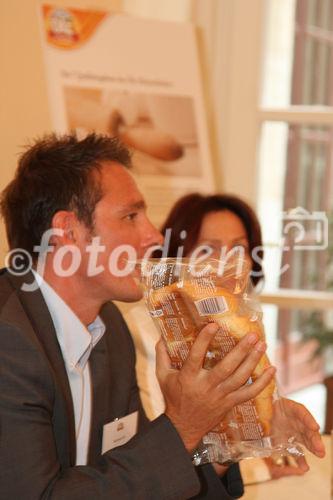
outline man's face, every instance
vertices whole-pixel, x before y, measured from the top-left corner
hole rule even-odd
[[[89,255],[85,250],[83,243],[85,240],[85,248],[93,238],[98,238],[98,245],[106,247],[98,252],[96,267],[103,266],[103,272],[87,278],[86,284],[91,287],[91,292],[103,301],[110,300],[134,301],[141,299],[142,293],[135,281],[132,273],[126,273],[126,265],[128,268],[128,260],[133,258],[125,251],[121,251],[121,246],[127,245],[132,248],[132,255],[139,259],[143,257],[149,248],[153,245],[162,243],[162,236],[147,218],[145,202],[130,173],[121,165],[117,163],[105,163],[101,171],[101,185],[103,194],[101,199],[96,205],[94,213],[94,225],[92,233],[82,225],[81,251],[83,255],[81,270],[81,276],[87,270]],[[118,270],[124,271],[124,276],[117,276]]]

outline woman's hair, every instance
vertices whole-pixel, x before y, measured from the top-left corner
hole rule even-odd
[[[262,238],[260,225],[257,216],[251,207],[245,202],[236,196],[223,194],[207,195],[207,196],[197,193],[193,193],[180,198],[171,210],[166,220],[161,229],[162,234],[165,235],[167,229],[171,229],[170,240],[168,250],[168,257],[177,257],[177,251],[180,246],[184,247],[183,255],[188,255],[197,244],[200,231],[204,218],[208,213],[226,210],[230,211],[240,218],[245,228],[249,246],[249,252],[252,262],[252,283],[257,284],[263,277],[263,271],[261,263],[263,258]],[[252,251],[257,248],[255,255]]]

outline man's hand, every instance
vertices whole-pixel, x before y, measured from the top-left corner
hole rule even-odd
[[[202,368],[206,352],[210,343],[218,329],[218,325],[210,323],[200,332],[193,345],[188,357],[181,370],[173,369],[165,346],[162,341],[158,342],[156,349],[157,362],[156,367],[157,375],[166,404],[166,414],[175,426],[189,452],[193,451],[203,436],[217,425],[234,406],[256,397],[270,382],[275,372],[275,368],[269,367],[253,384],[245,385],[247,381],[266,349],[266,344],[259,340],[255,334],[249,334],[245,337],[210,371]]]
[[[283,408],[286,415],[289,427],[293,433],[297,441],[302,444],[312,453],[320,458],[325,457],[325,449],[319,430],[320,427],[312,415],[305,406],[289,399],[283,398]]]
[[[303,405],[283,397],[283,406],[280,405],[278,400],[273,419],[273,425],[277,430],[281,427],[281,432],[285,432],[287,427],[288,433],[294,436],[297,442],[303,445],[312,453],[321,458],[325,456],[325,448],[319,430],[319,426],[312,415]],[[300,457],[284,458],[285,462],[278,465],[272,458],[266,458],[264,459],[269,469],[272,478],[277,479],[284,476],[297,475],[302,475],[310,469],[304,456],[298,456]]]
[[[293,459],[286,457],[281,458],[282,462],[281,464],[277,464],[271,457],[267,457],[263,459],[267,466],[271,477],[271,479],[278,479],[282,477],[296,475],[303,475],[310,469],[304,457],[300,457]]]

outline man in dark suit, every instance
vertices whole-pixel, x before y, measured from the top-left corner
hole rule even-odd
[[[11,250],[11,268],[1,271],[0,282],[0,498],[35,499],[39,498],[74,499],[111,498],[146,499],[215,498],[232,498],[242,495],[242,486],[237,466],[230,467],[221,480],[211,465],[196,469],[192,464],[191,454],[203,435],[217,424],[231,407],[258,394],[271,380],[274,370],[269,370],[253,384],[243,387],[266,347],[254,337],[245,338],[225,359],[209,372],[202,369],[202,362],[209,343],[216,330],[214,325],[207,326],[199,335],[182,371],[173,370],[163,344],[159,344],[157,366],[162,389],[166,400],[166,413],[152,422],[148,422],[142,409],[135,377],[135,355],[132,341],[122,317],[110,300],[134,301],[142,297],[133,272],[127,272],[127,256],[134,250],[138,259],[153,245],[161,242],[161,236],[148,220],[143,199],[126,167],[130,164],[129,153],[116,140],[92,134],[80,141],[74,136],[50,136],[38,141],[21,157],[15,177],[3,193],[1,205]],[[31,255],[33,271],[19,277],[20,257],[13,249],[20,249],[28,263]],[[133,435],[138,418],[138,432],[125,444],[116,447],[119,428]]]

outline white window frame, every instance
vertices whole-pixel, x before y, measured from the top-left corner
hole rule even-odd
[[[221,50],[221,64],[224,68],[214,78],[215,105],[218,109],[219,116],[216,116],[219,148],[219,156],[223,172],[221,188],[225,191],[235,193],[249,201],[253,206],[257,206],[258,192],[258,150],[262,125],[267,121],[281,121],[290,124],[333,125],[333,107],[315,106],[291,106],[283,108],[268,108],[260,105],[261,85],[261,77],[263,62],[263,45],[265,38],[265,23],[267,3],[263,0],[252,0],[248,2],[241,0],[220,0],[220,9],[223,13],[219,29],[224,32],[223,40],[224,44]],[[325,310],[333,308],[333,293],[279,289],[271,293],[263,293],[261,297],[262,302],[290,309],[312,309]],[[220,86],[217,93],[218,81]]]

